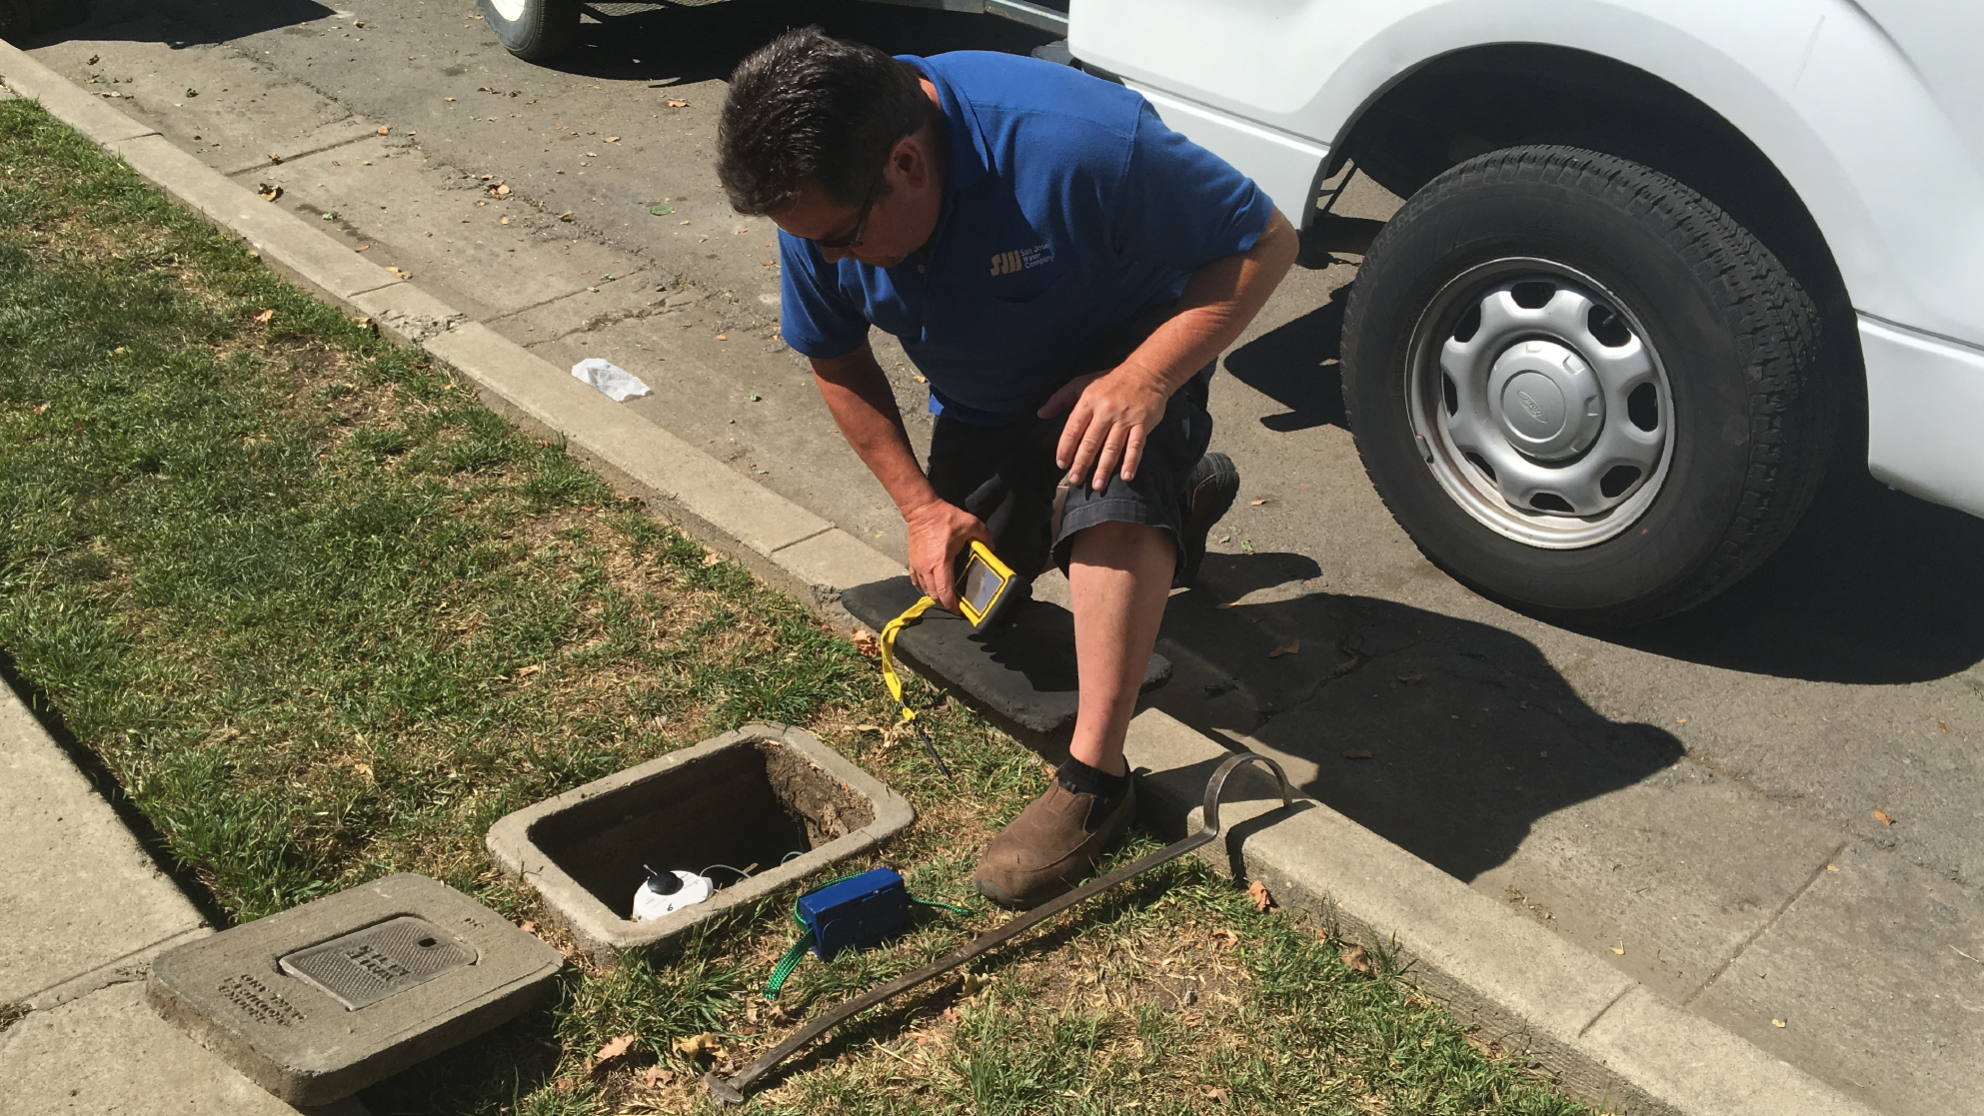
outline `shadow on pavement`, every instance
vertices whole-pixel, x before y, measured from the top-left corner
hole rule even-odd
[[[207,43],[217,43],[320,20],[336,14],[336,9],[313,0],[180,0],[146,3],[137,0],[97,0],[89,4],[89,19],[37,35],[23,46],[38,47],[78,38],[101,40],[160,41],[162,32],[202,31],[206,33],[187,39],[166,38],[166,44],[176,49]],[[168,25],[154,18],[161,13],[188,21]]]
[[[1324,425],[1347,427],[1339,365],[1340,339],[1349,290],[1347,285],[1334,291],[1329,302],[1233,350],[1225,359],[1224,368],[1242,382],[1288,408],[1287,412],[1261,417],[1262,426],[1283,434]]]
[[[1022,54],[1058,37],[998,17],[843,0],[725,0],[719,3],[687,5],[614,3],[592,5],[603,19],[583,25],[578,48],[543,65],[552,70],[589,77],[683,84],[726,79],[745,56],[788,29],[818,24],[829,34],[867,43],[894,54],[929,55],[954,50],[994,50]]]
[[[1900,685],[1945,677],[1984,661],[1984,579],[1978,575],[1984,548],[1984,520],[1888,489],[1851,461],[1847,452],[1795,533],[1771,560],[1729,591],[1688,613],[1639,628],[1600,634],[1608,640],[1672,658],[1746,672],[1813,681]]]
[[[1538,818],[1642,781],[1681,760],[1684,750],[1674,736],[1652,726],[1611,721],[1589,708],[1534,644],[1500,629],[1374,598],[1311,591],[1303,583],[1317,572],[1313,561],[1295,554],[1209,555],[1199,587],[1173,597],[1159,647],[1175,661],[1175,679],[1150,702],[1204,732],[1239,732],[1296,761],[1288,773],[1308,794],[1454,876],[1468,881],[1512,858]]]

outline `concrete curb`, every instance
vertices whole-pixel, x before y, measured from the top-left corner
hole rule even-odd
[[[1558,1076],[1572,1094],[1619,1112],[1684,1116],[1872,1116],[1872,1110],[1712,1023],[1673,1005],[1564,940],[1317,802],[1273,822],[1257,821],[1274,799],[1263,776],[1236,775],[1226,865],[1237,877],[1262,879],[1283,904],[1361,941],[1391,944],[1410,963],[1414,981],[1503,1046],[1525,1051]],[[254,245],[273,268],[446,362],[476,383],[489,405],[545,436],[562,437],[574,453],[703,542],[736,558],[762,578],[810,601],[843,629],[853,621],[838,605],[838,589],[905,575],[904,567],[822,519],[605,399],[547,362],[421,290],[355,257],[306,222],[275,208],[2,41],[0,71],[7,84],[125,160],[163,190]],[[1139,714],[1130,734],[1129,761],[1146,770],[1145,820],[1161,831],[1183,832],[1203,794],[1204,780],[1225,748],[1160,711]]]
[[[1284,908],[1305,915],[1346,938],[1386,946],[1408,967],[1414,981],[1500,1046],[1527,1053],[1560,1076],[1568,1091],[1614,1111],[1672,1115],[1706,1113],[1734,1116],[1872,1116],[1872,1110],[1719,1027],[1676,1007],[1579,948],[1318,802],[1304,800],[1289,814],[1268,819],[1281,805],[1271,777],[1250,768],[1234,774],[1220,815],[1230,831],[1224,847],[1209,846],[1202,854],[1240,879],[1259,879]],[[1146,710],[1133,722],[1126,758],[1143,771],[1141,805],[1146,823],[1174,837],[1199,826],[1206,777],[1228,753],[1221,745],[1158,710]]]

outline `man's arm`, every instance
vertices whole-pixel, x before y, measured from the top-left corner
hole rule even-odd
[[[867,344],[841,358],[810,360],[816,383],[842,434],[887,491],[906,522],[912,583],[947,609],[956,610],[953,564],[957,555],[973,538],[991,545],[991,536],[979,519],[940,498],[916,462],[892,389]]]
[[[1069,470],[1071,484],[1090,477],[1096,491],[1106,487],[1111,473],[1119,468],[1125,481],[1135,477],[1146,437],[1162,418],[1169,399],[1193,374],[1237,339],[1293,264],[1299,249],[1299,234],[1277,210],[1249,251],[1215,260],[1193,273],[1176,305],[1176,312],[1112,371],[1071,381],[1039,410],[1043,418],[1070,410],[1056,453],[1057,467]]]

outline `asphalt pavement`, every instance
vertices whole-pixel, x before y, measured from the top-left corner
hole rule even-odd
[[[1193,726],[1278,757],[1308,793],[1687,1007],[1885,1112],[1984,1112],[1984,826],[1983,522],[1885,490],[1845,451],[1813,513],[1775,559],[1730,592],[1685,616],[1624,632],[1583,635],[1486,603],[1429,565],[1389,517],[1359,466],[1338,393],[1337,336],[1357,257],[1293,274],[1223,365],[1212,392],[1216,444],[1240,464],[1243,499],[1217,532],[1202,584],[1174,596],[1161,645],[1178,674],[1153,702]],[[835,432],[801,361],[777,340],[777,272],[769,222],[730,213],[710,165],[724,76],[747,52],[784,28],[811,22],[899,53],[1031,49],[1049,37],[998,18],[847,2],[600,4],[579,51],[551,67],[511,59],[466,0],[346,0],[348,11],[301,0],[112,0],[94,4],[94,23],[28,44],[36,57],[221,169],[558,365],[600,355],[643,377],[656,391],[625,407],[899,559],[903,533],[889,501]],[[893,346],[878,344],[914,433],[927,431],[921,384]],[[1398,201],[1359,180],[1337,209],[1383,219]]]

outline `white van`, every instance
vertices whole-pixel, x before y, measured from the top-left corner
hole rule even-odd
[[[1785,538],[1807,505],[1837,437],[1863,436],[1874,476],[1925,499],[1984,516],[1984,4],[1886,0],[1075,0],[1068,45],[1078,62],[1145,93],[1168,123],[1249,173],[1311,234],[1329,224],[1320,186],[1353,167],[1407,201],[1368,247],[1346,309],[1341,361],[1352,432],[1376,489],[1427,556],[1466,584],[1515,608],[1575,623],[1634,622],[1696,605],[1755,567]]]

